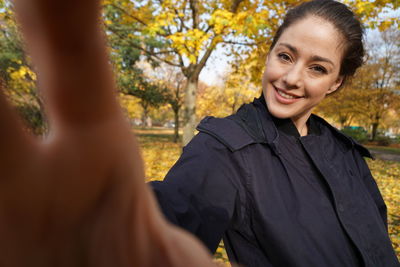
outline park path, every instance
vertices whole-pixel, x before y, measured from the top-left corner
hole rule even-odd
[[[400,154],[389,153],[384,151],[379,150],[369,149],[369,150],[374,157],[378,159],[390,161],[393,161],[400,162]]]

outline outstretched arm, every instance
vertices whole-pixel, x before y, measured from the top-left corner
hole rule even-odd
[[[14,0],[15,11],[38,75],[40,89],[43,96],[51,130],[45,140],[38,140],[24,132],[19,120],[1,92],[0,97],[0,187],[0,266],[212,266],[212,260],[200,243],[191,236],[166,223],[159,211],[151,193],[144,183],[143,167],[136,141],[132,135],[115,98],[115,87],[107,57],[102,33],[99,28],[100,9],[99,0]]]

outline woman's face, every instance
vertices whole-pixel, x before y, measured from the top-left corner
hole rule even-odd
[[[339,74],[343,49],[341,45],[342,41],[340,33],[334,27],[331,23],[319,18],[310,16],[301,20],[290,26],[284,31],[269,54],[266,63],[266,68],[263,77],[263,90],[268,108],[272,115],[279,118],[291,118],[296,125],[305,123],[310,115],[313,108],[324,99],[326,95],[333,92],[338,89],[342,81],[342,77]]]

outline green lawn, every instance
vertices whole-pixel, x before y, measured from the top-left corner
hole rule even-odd
[[[369,149],[371,149],[384,152],[393,154],[400,155],[400,148],[394,147],[378,146],[367,145],[365,146]]]

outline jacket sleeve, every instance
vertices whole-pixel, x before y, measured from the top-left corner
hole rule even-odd
[[[388,231],[387,214],[387,208],[376,182],[372,175],[368,166],[363,157],[358,153],[356,153],[357,155],[356,159],[357,161],[357,165],[358,165],[364,182],[366,186],[378,209],[383,221],[386,228]]]
[[[150,184],[154,191],[158,200],[159,205],[167,219],[172,223],[196,235],[208,248],[213,254],[218,245],[234,214],[237,210],[235,207],[239,205],[238,179],[239,172],[238,167],[233,158],[232,152],[214,138],[204,133],[199,133],[184,149],[182,155],[168,173],[164,181],[152,182]]]

